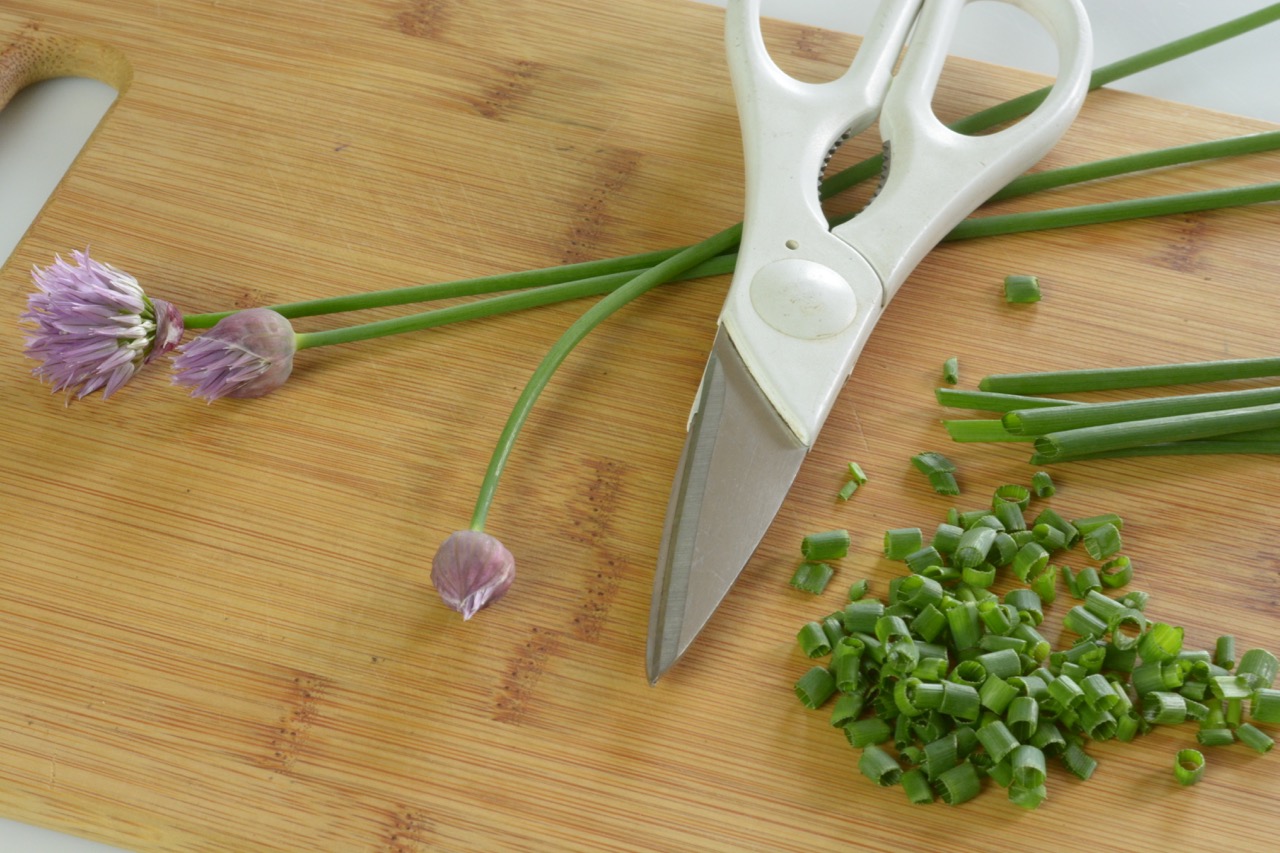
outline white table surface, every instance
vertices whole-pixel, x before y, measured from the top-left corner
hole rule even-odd
[[[64,79],[37,84],[22,93],[0,113],[0,259],[7,258],[114,98],[114,90],[94,80]],[[1280,73],[1280,23],[1118,83],[1115,88],[1280,123],[1280,97],[1274,85]],[[1094,24],[1096,65],[1101,65],[1271,4],[1256,0],[1082,0]],[[1053,58],[1026,15],[994,3],[978,3],[966,11],[952,51],[957,55],[1045,73],[1053,72]],[[765,15],[856,33],[862,33],[876,3],[865,0],[761,0]],[[100,853],[116,849],[69,836],[0,819],[0,851],[32,851],[36,853]],[[723,8],[726,0],[703,0]]]

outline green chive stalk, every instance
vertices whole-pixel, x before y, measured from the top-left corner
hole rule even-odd
[[[530,289],[415,314],[323,331],[299,333],[295,339],[298,350],[320,346],[349,343],[442,326],[451,323],[482,318],[616,291],[622,285],[638,278],[636,271],[623,271],[551,284],[531,285]],[[661,283],[669,283],[731,272],[737,255],[725,254],[709,259],[681,272],[673,273]],[[662,263],[668,263],[680,253],[674,252]],[[641,271],[651,272],[656,266]]]
[[[1108,223],[1137,218],[1144,218],[1210,210],[1268,202],[1280,201],[1280,182],[1249,186],[1103,203],[1052,210],[972,218],[964,221],[944,237],[944,242],[1076,226]]]
[[[1141,388],[1218,381],[1248,379],[1280,376],[1280,358],[1270,357],[1108,368],[1091,368],[1031,373],[995,374],[980,379],[979,390],[1009,394],[1051,394]]]
[[[996,201],[1079,183],[1212,159],[1270,151],[1280,147],[1280,130],[1170,147],[1146,152],[1115,157],[1089,163],[1026,174],[1012,181],[989,200]]]
[[[1268,404],[1240,408],[1155,418],[1071,429],[1047,434],[1036,438],[1034,444],[1037,455],[1046,461],[1053,461],[1056,457],[1099,452],[1171,441],[1228,436],[1232,433],[1280,427],[1280,404]]]
[[[679,253],[640,273],[625,284],[603,297],[570,326],[548,352],[533,373],[519,397],[499,437],[478,494],[470,526],[472,530],[482,530],[497,486],[514,443],[537,398],[548,383],[555,371],[579,342],[607,317],[639,296],[735,246],[740,241],[742,226],[737,224]]]

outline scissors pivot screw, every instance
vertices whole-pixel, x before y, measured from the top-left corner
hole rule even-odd
[[[751,300],[754,308],[763,320],[779,332],[799,339],[817,339],[837,334],[852,324],[857,314],[857,300],[850,284],[839,272],[819,262],[798,258],[788,258],[767,263],[757,271],[751,283]]]

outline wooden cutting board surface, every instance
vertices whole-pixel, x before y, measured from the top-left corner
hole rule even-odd
[[[488,525],[518,556],[519,580],[505,600],[466,624],[436,601],[427,573],[437,543],[465,523],[489,452],[519,388],[582,303],[377,342],[304,352],[286,389],[262,400],[198,403],[171,386],[158,365],[113,399],[66,404],[31,380],[13,321],[0,334],[0,814],[140,850],[835,850],[1159,849],[1196,842],[1245,851],[1280,833],[1278,762],[1237,747],[1212,751],[1204,782],[1185,790],[1172,781],[1173,752],[1195,741],[1190,725],[1091,749],[1101,765],[1087,784],[1053,767],[1046,804],[1024,814],[996,790],[962,807],[909,807],[899,792],[873,789],[841,734],[795,700],[790,686],[808,666],[792,642],[800,623],[836,609],[849,582],[866,576],[881,595],[899,568],[878,556],[885,528],[936,525],[952,502],[929,491],[907,463],[915,451],[942,449],[961,466],[962,508],[981,505],[996,484],[1029,480],[1025,448],[949,444],[931,393],[945,357],[959,355],[965,388],[988,372],[1272,355],[1280,312],[1279,214],[1273,206],[945,245],[930,256],[890,307],[761,550],[686,658],[654,688],[644,678],[643,655],[651,582],[669,482],[727,278],[665,288],[620,312],[568,359],[521,438]],[[0,72],[40,49],[126,89],[0,277],[0,313],[13,319],[23,309],[31,267],[80,247],[135,274],[150,292],[192,313],[516,270],[687,244],[738,221],[741,202],[739,135],[721,48],[722,12],[674,0],[360,0],[354,3],[16,0],[0,10],[0,43],[16,41]],[[1239,456],[1078,464],[1058,467],[1055,507],[1068,516],[1117,511],[1152,615],[1186,626],[1188,645],[1211,646],[1219,634],[1280,651],[1280,559],[1273,508],[1280,472],[1271,458]],[[1097,92],[1049,166],[1262,129],[1263,124],[1113,92]],[[1056,206],[1278,179],[1280,159],[1269,155],[1156,173],[1025,200],[1007,209]],[[948,119],[1044,82],[959,60],[950,65],[936,107]],[[854,550],[821,600],[788,589],[801,535],[834,526],[852,530]],[[854,38],[777,23],[769,41],[788,68],[821,77],[843,68]],[[1013,272],[1039,274],[1046,297],[1036,306],[1005,306],[999,282]],[[858,460],[872,479],[847,505],[834,500],[846,461]],[[840,156],[851,161],[876,147],[859,140]]]

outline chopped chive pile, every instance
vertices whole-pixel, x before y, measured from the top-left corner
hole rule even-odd
[[[989,507],[951,511],[928,540],[920,527],[887,529],[884,540],[885,557],[903,562],[909,571],[891,581],[886,600],[870,596],[865,579],[854,584],[842,609],[802,626],[796,641],[812,665],[794,686],[800,701],[811,709],[832,705],[830,721],[859,753],[858,770],[879,787],[900,787],[910,803],[963,803],[992,788],[1003,788],[1009,800],[1021,808],[1035,809],[1048,797],[1048,766],[1057,763],[1079,779],[1090,779],[1099,762],[1087,753],[1090,743],[1111,740],[1128,742],[1158,726],[1192,724],[1200,748],[1236,744],[1261,754],[1272,750],[1275,739],[1261,727],[1280,724],[1280,660],[1264,649],[1252,648],[1237,657],[1234,636],[1222,635],[1210,650],[1187,647],[1183,628],[1153,619],[1147,612],[1148,594],[1126,588],[1134,573],[1130,560],[1119,553],[1123,520],[1112,512],[1067,519],[1049,506],[1032,506],[1054,492],[1046,474],[1027,487],[1008,483],[995,490]],[[1075,640],[1055,651],[1039,629],[1061,586],[1071,598],[1061,622]],[[1184,785],[1200,781],[1207,765],[1202,751],[1188,747],[1174,755],[1174,777]],[[912,461],[924,473],[955,469],[941,454],[922,454]],[[1083,567],[1074,570],[1060,563],[1066,559]]]

